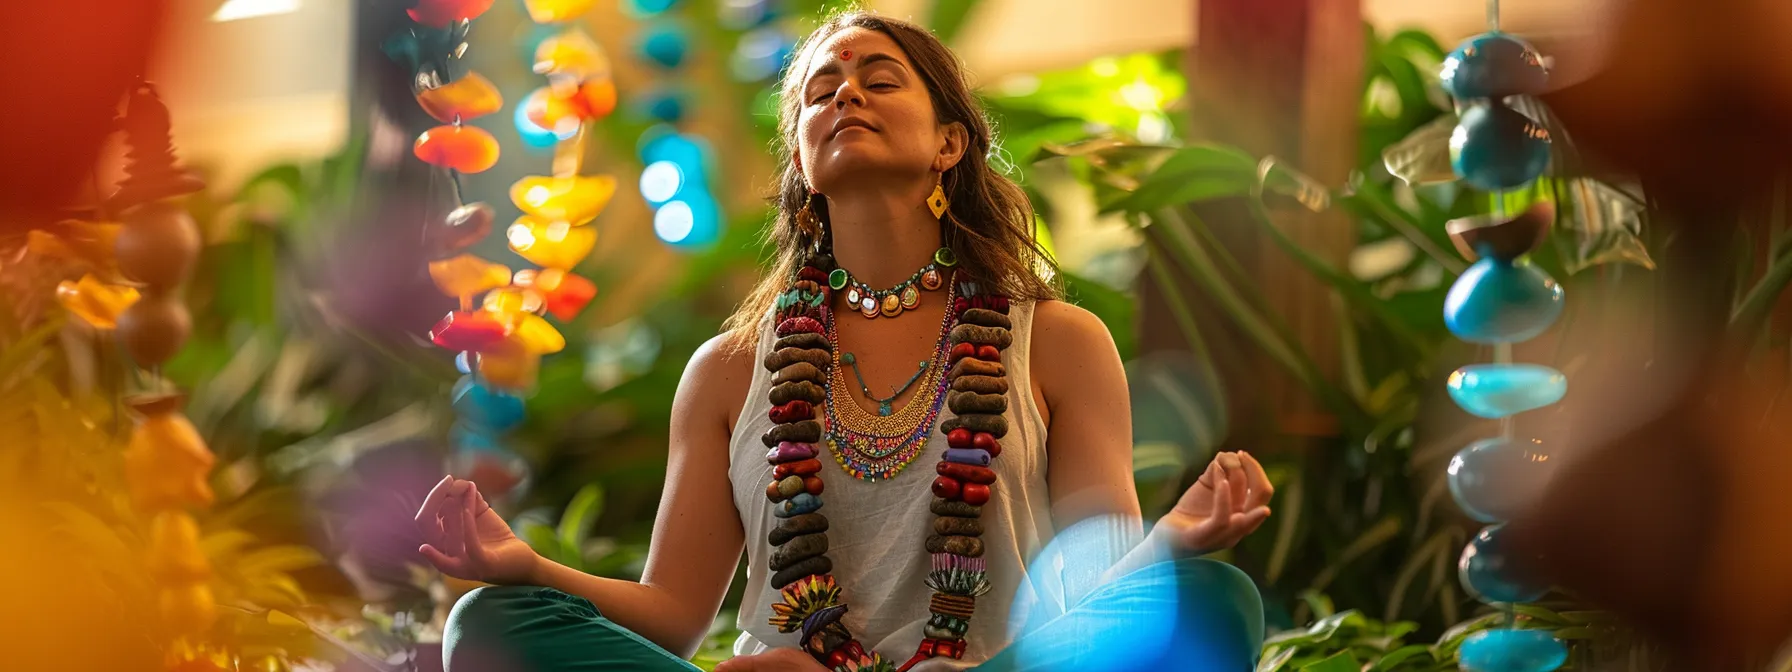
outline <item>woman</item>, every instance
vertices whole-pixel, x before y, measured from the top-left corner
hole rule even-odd
[[[720,670],[945,670],[972,667],[1062,669],[1115,643],[1088,639],[1137,635],[1142,615],[1163,626],[1150,645],[1102,653],[1102,659],[1192,669],[1248,669],[1262,637],[1261,605],[1248,580],[1234,568],[1194,557],[1232,545],[1266,519],[1271,488],[1259,465],[1246,454],[1223,454],[1139,545],[1139,505],[1133,488],[1127,388],[1112,337],[1092,314],[1055,299],[1048,260],[1031,236],[1032,212],[1020,188],[987,166],[992,137],[953,55],[925,29],[862,12],[829,20],[806,40],[785,76],[781,122],[791,159],[781,178],[774,267],[720,335],[695,353],[675,398],[666,486],[643,578],[639,583],[587,576],[536,556],[464,480],[445,478],[416,516],[428,542],[421,552],[448,575],[502,585],[473,591],[455,607],[445,638],[449,670],[686,670],[727,591],[744,545],[749,561],[736,653]],[[1091,591],[1064,615],[1013,641],[1007,630],[1028,562],[1048,538],[1078,521],[1094,521],[1132,552],[1070,595]]]

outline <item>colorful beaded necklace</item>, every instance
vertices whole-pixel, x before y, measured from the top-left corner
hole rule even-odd
[[[770,391],[772,428],[762,437],[773,470],[767,493],[779,522],[767,537],[772,546],[770,585],[781,592],[769,623],[783,633],[799,633],[802,648],[834,672],[901,672],[938,655],[961,659],[976,598],[990,590],[983,556],[981,508],[990,500],[996,477],[989,465],[1001,452],[999,441],[1005,434],[1008,383],[1001,353],[1012,343],[1007,298],[981,292],[975,283],[954,281],[945,325],[945,382],[940,388],[954,416],[940,423],[949,444],[932,485],[933,532],[924,543],[933,560],[925,584],[934,591],[923,640],[913,657],[899,667],[863,647],[840,621],[847,609],[828,559],[827,520],[821,512],[823,487],[817,445],[825,433],[815,407],[823,404],[830,426],[841,402],[830,395],[831,378],[838,373],[832,328],[830,271],[838,270],[829,254],[808,254],[776,306],[776,341],[764,364],[774,375]],[[937,415],[937,398],[931,416],[921,423],[921,446]]]
[[[824,325],[830,350],[834,355],[824,388],[827,392],[825,442],[841,467],[855,478],[870,481],[886,480],[902,470],[920,453],[933,429],[946,396],[949,379],[945,374],[949,335],[956,322],[953,311],[947,310],[944,315],[931,362],[922,375],[922,383],[915,397],[897,413],[874,415],[867,413],[851,398],[842,367],[835,321],[831,310]],[[948,306],[955,296],[955,288],[948,290]]]
[[[868,319],[880,316],[895,317],[908,310],[912,310],[920,306],[921,290],[933,291],[938,289],[944,284],[946,270],[958,264],[956,254],[948,247],[941,247],[935,253],[931,262],[904,281],[889,289],[877,290],[860,281],[843,268],[837,267],[830,272],[827,279],[829,287],[835,291],[846,290],[846,300]]]

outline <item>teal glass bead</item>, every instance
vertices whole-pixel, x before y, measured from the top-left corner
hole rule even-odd
[[[638,50],[643,58],[664,68],[675,69],[681,66],[685,60],[688,50],[688,38],[684,29],[675,23],[663,22],[649,29],[638,45]]]
[[[1520,511],[1548,478],[1551,467],[1548,456],[1535,449],[1536,444],[1499,438],[1491,438],[1474,442],[1454,455],[1447,468],[1447,482],[1455,502],[1470,517],[1482,523],[1495,523],[1509,520]]]
[[[1550,163],[1550,135],[1547,129],[1515,110],[1495,102],[1470,106],[1463,113],[1450,138],[1450,157],[1456,174],[1471,185],[1483,190],[1496,191],[1511,189],[1528,184],[1544,173]]]
[[[1448,395],[1466,412],[1484,418],[1497,419],[1548,406],[1562,400],[1567,390],[1567,380],[1564,374],[1550,367],[1532,364],[1476,364],[1462,367],[1452,373],[1447,383]]]
[[[457,422],[451,428],[449,434],[449,444],[458,450],[464,450],[494,452],[504,452],[505,448],[498,433],[484,427],[463,422]]]
[[[1491,629],[1475,633],[1464,639],[1459,648],[1460,667],[1469,672],[1552,672],[1565,664],[1568,654],[1566,646],[1545,630]]]
[[[1529,262],[1510,263],[1484,257],[1470,266],[1452,285],[1445,298],[1444,315],[1447,328],[1462,340],[1479,343],[1508,343],[1525,341],[1540,335],[1560,317],[1564,303],[1564,290],[1552,277]]]
[[[456,384],[452,392],[452,406],[462,421],[496,433],[504,433],[521,424],[525,415],[525,404],[522,398],[489,387],[470,376],[463,376]]]
[[[804,492],[775,506],[774,515],[781,518],[786,518],[816,511],[822,508],[822,501],[814,495]]]
[[[1459,100],[1497,99],[1515,95],[1537,95],[1544,92],[1548,83],[1548,73],[1538,52],[1525,41],[1506,33],[1492,32],[1469,38],[1448,55],[1442,63],[1439,75],[1441,83],[1446,92]]]
[[[1485,527],[1465,546],[1458,565],[1460,583],[1476,598],[1489,604],[1532,602],[1547,594],[1547,587],[1541,588],[1529,585],[1515,576],[1517,559],[1502,535],[1504,528],[1504,524]]]

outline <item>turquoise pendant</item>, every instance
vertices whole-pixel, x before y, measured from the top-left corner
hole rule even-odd
[[[1557,320],[1563,310],[1564,296],[1562,288],[1555,280],[1532,264],[1504,262],[1484,257],[1469,267],[1452,285],[1445,298],[1444,313],[1446,325],[1452,333],[1464,340],[1479,343],[1510,343],[1528,340],[1542,333]]]
[[[1451,398],[1464,410],[1482,418],[1498,419],[1545,407],[1560,401],[1567,391],[1566,375],[1550,367],[1531,364],[1479,364],[1465,366],[1452,373],[1446,385]]]
[[[1459,649],[1461,668],[1470,672],[1552,672],[1565,664],[1568,654],[1566,647],[1549,632],[1540,630],[1494,629],[1475,633],[1464,640]]]
[[[1531,602],[1544,596],[1548,589],[1530,586],[1513,575],[1516,560],[1503,537],[1504,525],[1494,525],[1482,529],[1464,549],[1459,561],[1459,579],[1462,585],[1479,600],[1491,604]]]
[[[1543,65],[1541,56],[1525,41],[1504,33],[1492,32],[1475,36],[1462,43],[1444,59],[1439,73],[1440,83],[1451,96],[1460,100],[1497,99],[1515,95],[1536,95],[1544,92],[1548,84],[1548,73]]]
[[[1451,161],[1456,174],[1475,187],[1488,191],[1499,191],[1523,186],[1539,177],[1548,167],[1550,160],[1550,138],[1548,130],[1517,111],[1496,102],[1471,105],[1464,112],[1449,141]]]
[[[1545,455],[1533,449],[1533,445],[1500,438],[1491,438],[1475,442],[1456,453],[1447,467],[1447,481],[1454,500],[1467,515],[1481,523],[1496,523],[1511,519],[1528,503],[1531,495],[1539,490],[1549,477],[1550,463]]]

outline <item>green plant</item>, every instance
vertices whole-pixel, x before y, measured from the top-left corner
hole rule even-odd
[[[519,536],[543,557],[574,569],[590,574],[615,578],[639,579],[640,563],[645,559],[645,543],[618,543],[615,539],[604,537],[590,537],[594,523],[602,513],[604,492],[600,484],[593,483],[579,489],[555,523],[544,522],[535,516],[525,515],[520,519]]]

